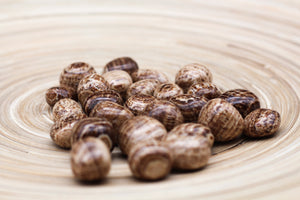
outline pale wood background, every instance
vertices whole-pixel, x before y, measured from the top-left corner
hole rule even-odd
[[[185,199],[298,199],[300,194],[300,122],[299,118],[300,106],[299,102],[300,90],[300,2],[296,0],[292,1],[274,0],[229,0],[225,1],[209,0],[199,0],[105,1],[96,0],[82,1],[35,1],[1,0],[0,5],[0,179],[0,199]],[[44,90],[57,84],[59,74],[63,67],[74,61],[85,61],[95,65],[98,71],[110,60],[119,56],[131,56],[138,62],[141,68],[151,68],[163,70],[172,80],[179,67],[192,62],[200,62],[209,65],[214,75],[214,82],[224,89],[239,88],[246,88],[257,94],[261,100],[262,106],[278,110],[282,117],[282,125],[276,137],[261,141],[242,139],[232,143],[215,147],[213,156],[205,169],[189,173],[172,173],[165,181],[146,183],[133,179],[125,160],[119,157],[118,151],[114,153],[112,169],[107,180],[102,183],[91,185],[82,185],[73,179],[69,164],[69,152],[58,148],[50,141],[49,130],[52,123],[50,118],[49,109],[44,100]]]

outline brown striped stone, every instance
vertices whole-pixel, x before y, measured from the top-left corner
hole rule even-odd
[[[134,115],[140,115],[144,114],[145,110],[147,106],[155,101],[155,97],[148,95],[141,94],[139,95],[134,95],[132,96],[126,101],[124,106],[130,110]]]
[[[183,90],[177,85],[172,83],[166,83],[158,85],[154,91],[154,93],[153,95],[158,99],[164,100],[168,100],[173,97],[177,95],[183,94]]]
[[[52,87],[47,90],[45,96],[46,101],[48,104],[48,105],[52,107],[53,106],[60,100],[66,98],[70,98],[74,99],[76,98],[75,91],[71,88],[65,87],[61,87],[62,86],[58,87]]]
[[[112,127],[112,125],[109,121],[104,118],[86,118],[79,121],[73,126],[72,131],[72,136],[71,141],[72,145],[73,145],[80,140],[87,137],[93,137],[100,138],[108,147],[112,152],[114,145],[113,141],[114,141],[113,125]]]
[[[170,173],[172,166],[172,158],[170,150],[164,145],[154,140],[148,140],[150,141],[145,141],[138,144],[133,147],[130,152],[128,158],[129,165],[132,173],[136,178],[144,180],[148,180],[152,181],[161,179],[166,177]]]
[[[195,83],[206,82],[212,82],[212,75],[210,71],[205,65],[196,63],[193,63],[189,64],[180,69],[176,75],[175,79],[175,83],[181,87],[184,91],[185,92],[187,92],[188,88]]]
[[[146,79],[134,83],[128,88],[127,93],[127,99],[131,96],[133,95],[140,94],[150,95],[153,96],[153,94],[157,86],[160,84],[159,81],[151,79]]]
[[[60,76],[60,85],[73,88],[75,92],[77,92],[77,88],[80,81],[83,77],[89,74],[96,73],[95,69],[90,65],[86,63],[82,62],[75,62],[66,67],[63,71]]]
[[[186,94],[182,94],[171,98],[170,101],[171,102],[177,106],[180,110],[184,118],[184,121],[187,122],[196,122],[198,118],[200,112],[203,107],[207,102],[208,100],[204,97],[195,97],[194,95]]]
[[[110,170],[111,166],[111,155],[108,148],[103,141],[97,138],[92,137],[88,137],[81,140],[74,144],[72,148],[71,155],[71,165],[72,171],[75,177],[76,178],[82,181],[96,181],[104,179],[108,174]]]
[[[224,142],[232,140],[240,136],[244,128],[244,121],[238,110],[225,100],[219,98],[215,98],[217,99],[210,100],[202,109],[199,115],[198,122],[209,127],[215,138],[215,141]]]
[[[111,122],[115,130],[114,133],[116,134],[114,138],[114,141],[117,145],[118,141],[118,136],[119,130],[121,126],[125,121],[134,117],[134,116],[131,111],[116,103],[108,101],[104,101],[99,103],[98,103],[91,112],[89,116],[91,117],[104,118]]]
[[[188,89],[187,94],[192,94],[198,97],[204,97],[210,100],[216,98],[217,98],[221,95],[221,91],[219,89],[215,84],[207,82],[204,82],[200,83],[196,83],[194,84]]]
[[[87,117],[85,113],[83,111],[79,103],[71,99],[67,98],[66,98],[58,101],[54,106],[52,112],[53,110],[53,121],[56,123],[63,123],[80,120],[81,119]]]
[[[132,58],[128,57],[121,57],[113,60],[106,64],[104,68],[104,73],[109,71],[118,70],[122,70],[126,71],[129,75],[132,75],[132,73],[137,71],[138,69],[138,64]]]
[[[221,98],[232,104],[240,113],[244,118],[251,112],[259,108],[260,108],[260,103],[258,97],[253,93],[247,90],[243,89],[234,89],[236,90],[231,90],[227,91],[220,96],[219,98]]]
[[[156,101],[148,105],[145,110],[145,115],[147,115],[156,119],[162,123],[165,126],[168,131],[175,127],[175,126],[184,122],[184,119],[182,114],[180,110],[177,106],[170,102],[165,100],[156,100]]]
[[[181,170],[193,170],[198,169],[203,167],[207,164],[209,159],[211,155],[211,148],[214,141],[214,137],[211,132],[209,127],[200,124],[194,123],[187,123],[178,125],[169,132],[165,141],[167,144],[172,154],[173,160],[173,168]]]
[[[274,135],[279,128],[280,126],[281,121],[280,114],[276,111],[268,109],[257,109],[246,116],[245,121],[245,132],[244,132],[246,136],[254,138],[259,138]]]
[[[137,144],[141,142],[151,140],[153,139],[159,141],[163,141],[167,134],[167,132],[164,126],[157,120],[153,118],[146,116],[137,116],[125,122],[121,127],[119,137],[119,146],[122,152],[126,155],[127,155],[132,147]]]
[[[77,92],[78,94],[78,98],[82,106],[85,107],[86,102],[88,98],[89,97],[95,93],[98,92],[110,89],[110,87],[107,81],[100,75],[96,73],[88,75],[81,79],[80,83],[79,83]]]
[[[139,80],[152,79],[157,80],[161,83],[168,83],[169,81],[168,77],[162,72],[157,70],[151,69],[139,69],[139,70],[133,73],[132,76],[134,82],[141,81]]]
[[[78,120],[76,120],[72,121],[63,123],[56,122],[51,128],[50,132],[50,136],[54,143],[60,147],[63,148],[67,149],[71,148],[71,144],[72,130],[73,127],[77,121]]]
[[[87,101],[86,101],[84,109],[88,116],[93,109],[99,102],[108,101],[114,102],[118,104],[123,105],[123,100],[120,94],[117,92],[113,90],[103,90],[105,91],[101,91],[91,94],[91,96],[87,97]]]
[[[129,74],[125,71],[121,70],[113,70],[115,71],[110,71],[103,74],[103,76],[105,79],[109,84],[111,89],[116,91],[121,94],[122,98],[126,98],[126,93],[128,89],[132,83],[132,79]]]

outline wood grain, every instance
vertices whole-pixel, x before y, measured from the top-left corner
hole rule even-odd
[[[246,0],[211,1],[201,0],[106,1],[37,1],[2,0],[0,4],[0,120],[0,199],[142,199],[297,199],[300,194],[300,122],[299,118],[300,76],[300,3],[296,0],[259,0],[254,1]],[[262,140],[254,140],[242,139],[229,144],[213,147],[214,154],[205,169],[189,173],[173,173],[164,181],[148,183],[135,180],[132,176],[124,158],[120,157],[117,151],[113,154],[113,164],[107,180],[99,184],[87,185],[80,184],[73,179],[70,164],[70,153],[55,146],[50,139],[49,132],[52,122],[49,108],[44,100],[44,93],[47,88],[57,85],[61,69],[74,61],[84,61],[94,65],[99,72],[106,63],[119,56],[129,56],[135,59],[142,68],[149,68],[164,71],[172,81],[178,69],[188,63],[199,62],[208,65],[213,73],[213,82],[224,89],[244,88],[254,92],[260,98],[262,106],[276,110],[281,114],[282,124],[278,133],[273,138]]]

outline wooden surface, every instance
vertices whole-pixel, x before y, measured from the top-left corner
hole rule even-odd
[[[299,102],[300,90],[300,2],[296,0],[292,1],[274,0],[234,0],[222,1],[212,0],[126,1],[33,1],[1,0],[0,5],[0,134],[0,199],[81,199],[85,198],[98,199],[298,199],[300,194],[300,122],[299,118],[300,106]],[[214,148],[214,154],[205,169],[189,173],[172,173],[166,180],[151,183],[140,182],[132,178],[125,159],[120,158],[118,153],[114,152],[112,169],[107,180],[99,184],[85,185],[76,182],[72,177],[69,161],[69,152],[58,148],[50,140],[49,131],[51,124],[49,108],[44,101],[44,93],[47,88],[58,84],[58,76],[63,67],[74,61],[86,61],[96,66],[97,70],[101,71],[103,65],[113,58],[127,55],[133,57],[141,67],[163,70],[172,80],[179,67],[192,62],[198,62],[208,64],[214,76],[214,82],[224,89],[239,88],[249,89],[259,96],[262,106],[279,111],[282,117],[282,124],[277,136],[263,140],[252,140],[242,139],[226,145],[219,145]]]

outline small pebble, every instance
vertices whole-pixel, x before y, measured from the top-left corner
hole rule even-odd
[[[259,138],[273,135],[276,133],[280,126],[281,121],[280,114],[276,111],[268,109],[257,109],[246,116],[245,121],[245,129],[244,134],[249,137],[255,138]]]

